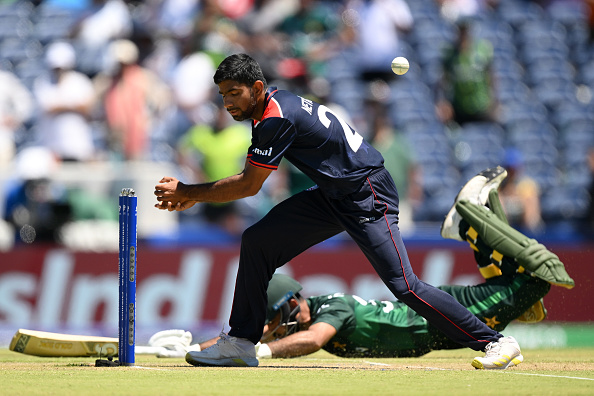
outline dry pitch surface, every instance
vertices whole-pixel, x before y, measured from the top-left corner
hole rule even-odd
[[[136,367],[96,368],[93,358],[39,358],[0,349],[0,378],[3,395],[174,395],[185,394],[208,395],[397,395],[449,395],[470,394],[493,395],[510,394],[533,395],[594,395],[594,348],[578,349],[524,350],[525,362],[519,366],[503,371],[484,371],[472,369],[470,363],[476,352],[470,350],[436,351],[420,358],[408,359],[343,359],[321,352],[303,358],[270,360],[262,361],[259,368],[198,368],[187,365],[183,359],[160,359],[148,356],[137,356]]]

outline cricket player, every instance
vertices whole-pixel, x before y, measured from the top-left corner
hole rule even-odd
[[[276,269],[307,249],[345,230],[358,245],[383,281],[398,300],[404,303],[455,342],[471,349],[486,352],[484,366],[500,360],[506,368],[522,352],[514,337],[505,337],[481,321],[449,294],[419,280],[412,270],[398,226],[398,194],[392,178],[383,165],[383,157],[349,125],[325,106],[283,90],[269,87],[258,63],[247,54],[234,54],[222,61],[213,75],[225,108],[236,121],[252,120],[252,143],[248,150],[245,168],[241,173],[210,183],[188,185],[172,177],[164,177],[155,187],[156,207],[163,210],[176,211],[184,210],[200,202],[228,202],[256,194],[270,174],[277,169],[282,158],[286,159],[317,183],[315,187],[292,196],[276,206],[258,222],[244,231],[242,236],[238,271],[228,334],[222,334],[217,343],[204,350],[187,354],[187,360],[191,365],[224,366],[257,366],[256,347],[266,321],[267,287]],[[476,196],[501,175],[491,174],[481,177]]]
[[[302,286],[295,280],[283,274],[274,274],[267,289],[268,301],[266,323],[261,341],[256,347],[258,359],[293,357],[310,354],[322,349],[341,357],[417,357],[437,349],[453,349],[463,347],[447,337],[401,301],[364,300],[358,296],[339,293],[303,298],[300,293]],[[571,288],[574,284],[559,259],[542,245],[535,243],[510,227],[500,207],[497,191],[493,190],[483,207],[465,202],[457,206],[474,205],[474,210],[462,210],[463,215],[451,211],[444,224],[443,233],[448,237],[459,240],[463,237],[475,252],[475,258],[480,272],[487,281],[475,286],[440,286],[439,288],[452,296],[480,320],[493,329],[501,331],[513,320],[530,323],[541,322],[546,316],[543,299],[553,284]],[[484,369],[499,369],[520,364],[524,357],[520,354],[507,362],[476,358],[472,366]],[[506,257],[490,245],[497,245],[508,254],[513,254],[514,245],[539,246],[530,254],[518,254]],[[193,353],[215,344],[219,337],[191,346],[189,361]],[[468,196],[480,174],[462,189],[459,198]],[[488,229],[495,230],[483,240],[470,223],[483,231]],[[165,331],[162,336],[155,337],[162,342],[173,339],[170,331]],[[179,353],[164,351],[171,356],[182,356],[180,348]],[[533,273],[528,275],[522,265],[532,268]],[[457,229],[445,229],[455,223]]]

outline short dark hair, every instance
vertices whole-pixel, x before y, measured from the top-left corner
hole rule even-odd
[[[229,56],[222,61],[218,67],[213,77],[215,84],[219,84],[223,81],[229,80],[234,81],[251,86],[258,80],[263,81],[265,89],[267,87],[267,83],[260,66],[253,58],[246,54],[240,53],[242,54],[234,54]]]

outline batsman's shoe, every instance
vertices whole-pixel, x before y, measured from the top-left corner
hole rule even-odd
[[[524,358],[523,359],[523,354],[522,356],[521,354],[514,358],[513,358],[511,362],[508,367],[513,367],[518,365],[523,362]]]
[[[490,190],[496,190],[507,175],[507,171],[502,166],[496,166],[498,167],[485,169],[469,180],[462,188],[457,195],[453,205],[443,221],[441,228],[441,234],[443,238],[462,241],[464,240],[460,234],[459,226],[462,218],[456,209],[456,203],[462,200],[466,200],[474,204],[483,205],[487,205]]]
[[[256,356],[256,349],[254,344],[250,341],[246,339],[230,336],[221,332],[217,343],[201,351],[191,351],[187,353],[185,358],[188,363],[195,366],[214,366],[237,367],[254,367],[258,366],[258,360]]]
[[[485,357],[476,357],[473,361],[471,365],[477,369],[505,369],[509,367],[517,365],[523,361],[523,357],[521,353],[520,347],[516,340],[511,336],[507,336],[499,339],[488,344],[485,349]]]

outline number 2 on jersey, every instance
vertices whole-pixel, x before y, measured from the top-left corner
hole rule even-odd
[[[324,105],[320,105],[318,108],[318,116],[320,121],[326,128],[330,128],[331,120],[328,118],[326,113],[332,114],[339,122],[342,128],[347,141],[349,145],[354,152],[357,152],[363,141],[363,137],[355,131],[351,129],[349,125],[346,122]]]

